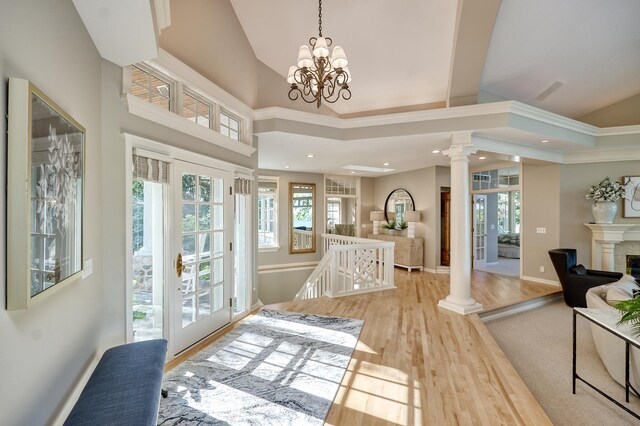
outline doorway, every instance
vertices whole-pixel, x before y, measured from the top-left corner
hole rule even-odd
[[[512,276],[520,276],[520,231],[521,223],[520,204],[519,167],[513,166],[509,167],[472,172],[473,226],[473,268],[478,270]]]
[[[174,160],[173,189],[172,253],[175,257],[175,270],[171,277],[171,308],[174,313],[172,322],[174,338],[173,347],[176,354],[180,352],[230,322],[232,313],[231,288],[232,278],[231,269],[232,259],[233,217],[228,206],[233,206],[232,185],[233,177],[231,173],[196,164]]]

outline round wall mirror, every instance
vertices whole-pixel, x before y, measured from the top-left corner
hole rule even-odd
[[[404,221],[404,212],[409,211],[413,211],[415,206],[414,201],[411,195],[406,189],[398,188],[391,192],[388,196],[385,203],[385,217],[387,221],[394,220],[398,222]]]

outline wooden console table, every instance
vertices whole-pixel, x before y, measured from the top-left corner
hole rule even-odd
[[[409,272],[413,269],[423,270],[423,252],[424,240],[421,238],[410,238],[402,236],[398,236],[382,234],[369,234],[367,238],[385,241],[391,241],[395,243],[394,254],[394,264],[400,267],[407,268]]]

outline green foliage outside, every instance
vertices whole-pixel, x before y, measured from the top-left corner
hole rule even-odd
[[[144,221],[144,181],[134,179],[132,186],[132,221],[133,225],[132,233],[133,233],[132,237],[133,253],[137,252],[143,245]]]

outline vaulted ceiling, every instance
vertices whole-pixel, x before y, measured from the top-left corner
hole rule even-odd
[[[432,104],[439,106],[448,101],[453,105],[476,103],[477,91],[489,92],[491,99],[513,99],[574,118],[640,93],[640,26],[636,23],[640,14],[640,0],[535,0],[484,0],[480,1],[420,0],[387,1],[383,0],[325,0],[323,4],[323,33],[345,48],[353,75],[352,100],[331,105],[336,112],[345,114],[413,105]],[[298,47],[317,34],[317,2],[313,0],[231,0],[234,10],[258,59],[284,77],[296,58]]]

